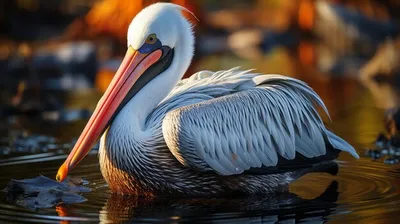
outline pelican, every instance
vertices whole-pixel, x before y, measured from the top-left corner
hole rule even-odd
[[[147,7],[137,14],[129,26],[127,38],[127,52],[119,68],[71,152],[58,171],[56,179],[63,182],[69,171],[77,165],[100,139],[99,160],[101,172],[113,193],[154,196],[162,194],[197,196],[208,196],[228,194],[264,194],[286,191],[289,183],[309,172],[328,172],[326,164],[333,161],[341,151],[346,151],[355,157],[359,158],[354,148],[349,144],[326,128],[317,110],[320,106],[328,114],[326,107],[317,94],[305,83],[296,79],[279,75],[270,75],[258,74],[252,71],[243,71],[238,68],[217,72],[201,71],[186,79],[181,79],[191,62],[194,52],[194,38],[191,23],[182,15],[183,7],[169,3],[157,3]]]

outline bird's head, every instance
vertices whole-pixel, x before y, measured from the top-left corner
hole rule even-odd
[[[174,67],[177,73],[184,73],[188,66],[193,55],[193,44],[194,40],[190,23],[186,20],[181,11],[186,9],[180,6],[168,3],[158,3],[149,6],[138,13],[129,26],[127,38],[128,49],[120,66],[104,94],[98,103],[96,108],[70,154],[57,173],[57,180],[61,181],[65,179],[70,169],[76,166],[87,154],[96,143],[118,113],[132,97],[142,89],[147,84],[155,78],[163,74],[163,72]],[[187,63],[180,62],[180,67],[174,57],[178,53]]]
[[[179,30],[179,24],[182,17],[179,7],[173,4],[163,3],[157,3],[159,4],[154,4],[144,9],[136,15],[136,16],[132,21],[129,27],[127,35],[127,46],[143,52],[151,51],[152,49],[159,48],[161,44],[168,47],[173,48],[178,40]]]

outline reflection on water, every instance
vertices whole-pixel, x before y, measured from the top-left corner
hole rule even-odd
[[[279,220],[323,222],[327,220],[338,221],[358,221],[362,223],[368,220],[390,220],[398,210],[400,184],[399,180],[400,172],[398,168],[374,162],[364,158],[357,162],[349,161],[341,157],[341,169],[338,176],[334,177],[321,174],[308,175],[291,185],[290,193],[270,196],[254,196],[239,198],[162,198],[150,199],[110,194],[99,172],[96,162],[96,156],[92,155],[85,161],[74,175],[85,177],[91,182],[90,186],[94,191],[83,195],[89,200],[83,204],[65,205],[59,205],[55,209],[27,210],[10,204],[3,198],[0,203],[0,219],[19,221],[33,220],[38,222],[47,220],[94,221],[112,222],[133,221],[188,221],[188,220],[225,222],[230,223],[235,222],[240,223],[259,222],[274,223]],[[36,172],[52,176],[56,167],[61,160],[56,160],[34,164],[39,168]],[[27,169],[9,165],[8,169],[15,171],[6,176],[1,176],[0,183],[6,183],[11,176],[26,176]],[[19,218],[15,219],[16,214]]]
[[[99,217],[101,221],[119,222],[129,220],[176,220],[183,221],[190,220],[205,221],[210,220],[240,223],[257,222],[273,222],[285,220],[307,220],[311,219],[321,221],[332,212],[337,205],[336,203],[338,195],[338,183],[334,180],[322,194],[315,198],[311,199],[304,199],[292,193],[270,196],[251,196],[243,198],[228,198],[192,199],[159,198],[154,200],[150,200],[141,198],[126,197],[118,195],[110,195]]]
[[[272,223],[279,221],[301,221],[321,223],[326,221],[335,222],[349,222],[362,223],[378,221],[384,223],[393,221],[400,209],[400,165],[387,165],[364,157],[357,161],[346,154],[342,154],[338,161],[341,167],[337,176],[322,174],[310,174],[298,180],[290,186],[290,192],[281,195],[265,196],[253,196],[242,198],[164,198],[150,199],[111,195],[100,173],[97,158],[95,152],[86,158],[71,175],[90,181],[89,187],[94,191],[83,194],[88,200],[82,204],[59,205],[55,208],[48,209],[30,210],[16,206],[7,201],[3,194],[0,198],[0,220],[13,221],[53,222],[64,221],[97,221],[108,222],[141,221],[181,222],[190,220],[235,223],[261,222]],[[383,111],[379,104],[381,100],[375,93],[385,94],[381,91],[370,91],[368,87],[352,78],[332,77],[315,70],[314,66],[299,62],[297,53],[293,50],[275,49],[269,54],[260,59],[247,62],[230,55],[201,58],[197,64],[197,70],[207,69],[214,70],[228,68],[241,64],[245,68],[257,68],[258,72],[279,73],[293,76],[307,82],[319,93],[329,109],[333,123],[327,122],[328,126],[362,152],[362,148],[369,146],[383,129]],[[71,146],[85,124],[85,120],[57,123],[47,122],[22,116],[15,116],[5,120],[0,127],[2,139],[0,147],[10,147],[8,155],[0,155],[0,188],[4,188],[11,178],[18,179],[30,178],[41,174],[54,179],[58,167],[65,158]],[[16,142],[22,147],[18,152],[15,146]],[[76,103],[79,96],[70,102]],[[23,150],[30,146],[33,150]]]

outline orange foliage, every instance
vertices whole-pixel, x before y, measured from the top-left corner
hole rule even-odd
[[[85,21],[95,33],[106,33],[111,35],[117,38],[122,41],[125,41],[128,27],[135,15],[139,12],[145,7],[153,3],[158,2],[157,0],[104,0],[95,4],[86,16]],[[181,5],[196,13],[196,8],[192,1],[184,0],[172,0],[171,2]],[[189,18],[193,17],[185,12],[183,13]],[[192,18],[191,22],[195,22]]]
[[[304,41],[299,44],[298,52],[299,50],[299,60],[303,63],[307,65],[312,65],[314,64],[315,56],[313,44],[309,42],[304,42]]]
[[[300,2],[299,9],[298,20],[300,28],[307,30],[311,30],[313,28],[315,16],[314,11],[314,5],[313,1],[308,0],[304,0]]]
[[[95,83],[96,88],[102,92],[105,92],[115,73],[115,71],[108,69],[102,69],[97,73]]]

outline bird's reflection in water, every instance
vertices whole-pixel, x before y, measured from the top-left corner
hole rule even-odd
[[[334,212],[334,208],[337,207],[338,191],[338,183],[333,180],[322,194],[313,199],[304,199],[293,193],[287,193],[267,196],[263,195],[243,197],[195,199],[190,198],[163,198],[149,199],[137,197],[112,194],[100,213],[99,217],[101,222],[109,223],[129,221],[188,221],[192,220],[199,221],[212,221],[232,223],[246,223],[254,221],[266,223],[273,223],[284,220],[289,221],[303,221],[307,220],[317,222],[324,222],[328,216]]]

